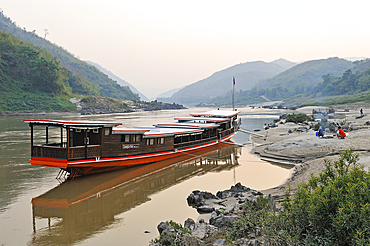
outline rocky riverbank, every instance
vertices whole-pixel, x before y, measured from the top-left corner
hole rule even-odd
[[[82,115],[99,114],[118,113],[122,113],[142,111],[150,111],[172,109],[184,109],[186,108],[182,105],[174,103],[164,103],[155,101],[149,102],[132,100],[128,100],[116,99],[98,96],[92,96],[84,98],[73,98],[69,100],[76,105],[78,110]]]
[[[175,235],[178,245],[226,245],[226,234],[232,230],[234,222],[239,221],[243,213],[242,205],[254,201],[260,196],[268,197],[271,204],[274,208],[274,201],[281,198],[289,185],[294,191],[299,183],[308,181],[311,173],[316,175],[325,169],[324,159],[337,160],[341,152],[350,148],[359,155],[359,163],[369,170],[370,166],[370,109],[364,107],[362,116],[359,112],[360,108],[336,108],[329,114],[322,114],[328,123],[339,124],[344,128],[348,136],[344,139],[337,138],[335,131],[327,131],[324,137],[317,137],[313,127],[316,122],[301,124],[287,123],[283,120],[277,122],[276,126],[258,133],[265,137],[253,136],[252,140],[257,146],[251,150],[261,158],[275,162],[288,163],[294,167],[290,177],[283,185],[262,191],[252,190],[239,184],[232,186],[230,190],[220,191],[215,195],[205,191],[193,191],[187,199],[189,205],[193,206],[200,213],[210,213],[209,221],[200,220],[196,222],[189,218],[184,222],[184,230],[175,227],[168,222],[163,222],[158,225],[158,231],[168,237],[168,242],[172,242],[168,235]],[[260,236],[257,229],[250,233],[246,233],[244,237],[236,241],[231,245],[261,245]],[[320,108],[316,107],[307,107],[296,111],[308,114]],[[152,242],[151,246],[165,245],[158,242]]]
[[[327,121],[330,123],[340,124],[347,134],[346,139],[340,139],[336,137],[336,133],[332,131],[326,132],[324,138],[317,137],[311,126],[291,123],[278,124],[278,127],[268,129],[259,133],[265,136],[264,138],[258,137],[252,137],[252,141],[259,145],[251,151],[260,157],[279,162],[290,163],[295,166],[289,179],[282,185],[261,192],[266,194],[270,194],[275,197],[281,197],[288,186],[291,186],[293,190],[300,183],[308,181],[311,172],[316,175],[325,169],[324,159],[333,160],[338,159],[340,153],[348,149],[353,149],[354,152],[359,154],[359,163],[370,169],[370,109],[363,108],[364,116],[360,117],[359,108],[348,109],[344,108],[335,108],[335,113],[327,115]],[[310,113],[314,107],[299,108],[299,112],[306,113]],[[303,127],[307,128],[304,130],[297,130]]]
[[[23,116],[46,115],[61,115],[59,114],[68,115],[79,114],[83,115],[100,114],[123,113],[143,111],[169,110],[176,109],[187,109],[184,106],[176,103],[164,103],[155,101],[149,102],[133,100],[127,100],[117,99],[99,96],[90,96],[85,98],[79,97],[71,98],[70,102],[76,105],[77,111],[58,111],[54,112],[48,111],[23,111],[25,112],[18,111],[0,112],[0,117],[5,116]]]
[[[233,229],[233,224],[241,219],[243,215],[243,204],[252,202],[263,196],[261,192],[249,188],[238,183],[227,190],[219,191],[215,194],[204,191],[193,191],[187,198],[187,203],[195,209],[201,214],[206,213],[210,214],[209,222],[202,219],[196,222],[189,217],[184,223],[184,227],[172,221],[162,222],[156,227],[161,235],[161,240],[150,243],[150,246],[175,245],[200,246],[205,245],[226,245],[226,235]],[[258,230],[252,230],[243,238],[238,240],[234,245],[260,245]],[[270,204],[274,206],[272,198]],[[174,242],[175,240],[177,244],[170,244]]]

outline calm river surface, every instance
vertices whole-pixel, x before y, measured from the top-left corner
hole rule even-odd
[[[97,120],[123,122],[123,127],[146,126],[161,122],[169,122],[178,116],[186,116],[194,112],[202,112],[210,110],[206,108],[191,108],[193,109],[89,116],[72,115],[66,116],[49,115],[28,117],[0,117],[0,245],[144,245],[148,245],[149,241],[159,236],[156,227],[161,221],[172,220],[182,224],[189,217],[195,220],[201,218],[195,210],[187,205],[186,198],[194,190],[208,191],[215,193],[219,190],[228,189],[238,182],[254,189],[265,189],[281,184],[290,175],[290,170],[265,162],[250,154],[250,144],[242,148],[229,145],[213,149],[206,153],[202,152],[197,156],[189,156],[161,162],[156,165],[162,167],[155,169],[149,165],[76,179],[63,182],[54,178],[60,170],[46,167],[35,167],[30,165],[30,130],[28,125],[23,123],[23,119],[54,119]],[[268,123],[287,111],[241,108],[242,128],[251,130],[262,129],[265,123]],[[231,139],[237,143],[246,143],[250,136],[240,132]]]

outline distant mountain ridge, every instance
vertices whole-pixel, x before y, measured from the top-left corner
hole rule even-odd
[[[209,101],[218,96],[222,96],[232,91],[232,80],[235,76],[236,83],[235,90],[246,90],[250,89],[258,82],[264,79],[272,77],[277,74],[278,74],[295,65],[296,64],[282,59],[276,61],[268,63],[261,61],[257,61],[238,64],[215,73],[209,77],[184,87],[184,88],[175,93],[169,98],[158,98],[158,100],[166,102],[174,102],[188,104],[195,104]]]
[[[149,100],[145,95],[140,92],[132,85],[126,81],[117,76],[110,71],[98,64],[91,61],[84,61],[87,63],[94,66],[100,71],[107,75],[110,78],[118,83],[119,85],[124,86],[128,86],[133,93],[139,94],[140,98],[140,100],[146,101],[150,101]]]
[[[297,65],[271,78],[262,81],[257,84],[250,90],[238,91],[235,94],[235,103],[240,107],[264,101],[261,97],[274,101],[283,101],[289,105],[295,105],[310,104],[317,105],[321,103],[329,103],[334,102],[341,103],[360,102],[365,101],[370,102],[370,59],[361,60],[357,60],[353,62],[335,57],[330,58],[315,60],[304,62]],[[216,97],[208,104],[220,107],[226,106],[230,108],[230,96]]]
[[[264,80],[259,83],[256,87],[262,88],[262,87],[266,88],[279,87],[286,88],[290,88],[293,86],[314,86],[323,80],[322,76],[329,74],[334,75],[338,75],[342,73],[346,70],[354,67],[353,63],[347,60],[338,58],[337,56],[332,58],[315,60],[304,62],[293,67],[273,77]]]
[[[287,69],[289,69],[297,65],[297,63],[291,62],[282,58],[275,60],[271,62],[271,63],[279,65],[284,68]]]
[[[157,96],[157,100],[159,98],[166,98],[170,97],[175,93],[184,88],[185,86],[182,87],[173,89],[172,89],[163,93],[162,93]]]

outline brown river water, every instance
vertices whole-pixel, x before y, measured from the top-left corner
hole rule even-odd
[[[290,174],[289,169],[268,163],[249,153],[253,145],[247,144],[243,147],[228,145],[202,152],[156,163],[155,169],[151,164],[122,170],[64,181],[55,179],[60,170],[46,167],[35,167],[30,165],[30,130],[28,125],[23,123],[23,119],[54,119],[97,120],[123,122],[123,127],[142,126],[149,126],[156,123],[173,121],[174,116],[187,116],[191,113],[211,110],[204,108],[193,108],[191,109],[88,116],[72,115],[47,115],[27,117],[0,117],[0,245],[148,245],[150,240],[158,237],[157,225],[162,221],[172,220],[182,224],[188,217],[198,221],[202,217],[191,207],[187,205],[186,198],[194,190],[209,191],[213,193],[227,189],[239,182],[248,187],[261,190],[276,186],[284,182]],[[240,116],[242,120],[242,128],[250,130],[259,129],[286,111],[243,108]],[[248,143],[249,135],[239,132],[232,139],[236,144]]]

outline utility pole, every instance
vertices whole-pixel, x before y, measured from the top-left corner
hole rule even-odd
[[[44,38],[45,40],[48,33],[49,35],[48,29],[44,29],[45,34]]]

